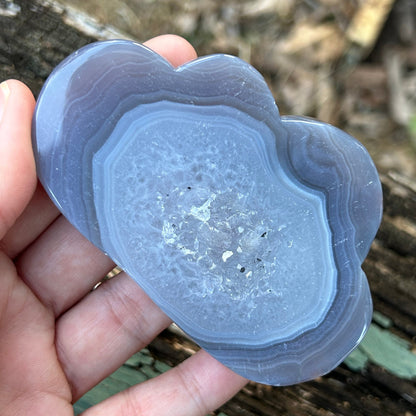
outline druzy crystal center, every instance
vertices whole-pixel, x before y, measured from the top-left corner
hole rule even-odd
[[[326,214],[322,198],[293,186],[282,170],[271,166],[278,166],[274,137],[269,128],[256,120],[233,122],[242,118],[239,111],[225,106],[197,107],[166,102],[156,108],[148,104],[124,115],[105,144],[93,158],[93,181],[101,186],[95,188],[95,202],[102,244],[106,252],[119,252],[117,260],[131,275],[146,274],[145,289],[165,302],[174,310],[173,317],[187,323],[189,313],[201,332],[233,340],[241,340],[253,344],[278,336],[288,339],[319,325],[332,301],[336,287],[336,279],[330,247],[331,234],[324,225]],[[281,212],[282,205],[290,213],[283,216]],[[105,212],[118,212],[117,216],[108,216]],[[211,317],[215,311],[218,316],[213,323]],[[289,296],[295,286],[297,296]],[[122,181],[126,185],[120,189],[118,184]],[[227,305],[222,314],[220,305]],[[174,288],[167,282],[175,280]],[[124,132],[121,141],[119,130]]]

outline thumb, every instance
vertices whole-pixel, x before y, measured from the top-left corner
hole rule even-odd
[[[28,203],[36,187],[36,174],[31,142],[31,124],[35,101],[31,92],[23,83],[15,80],[8,80],[0,84],[0,240],[14,223]]]

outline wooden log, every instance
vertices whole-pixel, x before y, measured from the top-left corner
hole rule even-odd
[[[218,411],[229,416],[282,415],[408,415],[416,414],[416,384],[412,373],[416,360],[414,340],[416,336],[416,183],[394,172],[385,172],[381,177],[384,192],[385,212],[380,230],[363,267],[369,280],[377,313],[374,318],[372,337],[357,354],[329,374],[316,380],[295,386],[280,388],[251,383]],[[50,71],[65,57],[82,46],[100,38],[124,36],[110,28],[101,27],[92,19],[79,15],[50,1],[32,0],[22,0],[10,1],[0,0],[0,80],[11,78],[19,79],[27,83],[36,96]],[[179,334],[167,330],[148,346],[154,363],[162,362],[171,366],[175,365],[198,349],[193,343]],[[154,375],[163,370],[153,364],[148,365],[154,365]]]

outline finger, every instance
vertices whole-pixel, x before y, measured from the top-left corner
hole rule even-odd
[[[142,414],[148,416],[168,415],[173,416],[202,416],[216,409],[238,392],[248,381],[236,374],[213,358],[206,351],[201,350],[173,369],[155,378],[133,387],[110,398],[82,413],[83,416],[97,416],[107,414],[114,414],[126,416]]]
[[[159,333],[171,323],[170,319],[157,307],[139,286],[128,276],[124,272],[104,283],[96,290],[86,297],[58,320],[56,330],[56,343],[58,355],[72,389],[74,401],[122,365],[128,357],[144,347]]]
[[[143,44],[162,56],[169,61],[172,65],[176,67],[181,65],[198,57],[195,50],[190,43],[183,38],[175,35],[162,35],[157,37],[153,38]]]
[[[30,246],[16,259],[16,266],[20,276],[37,296],[45,306],[53,310],[54,316],[57,317],[85,296],[93,287],[99,281],[114,267],[114,262],[86,239],[62,216],[59,216],[55,222]]]
[[[59,215],[59,211],[50,199],[39,182],[37,187],[29,203],[23,212],[18,218],[0,242],[0,246],[7,255],[11,258],[15,258],[18,254],[32,243]]]
[[[5,235],[20,215],[31,198],[36,186],[36,180],[35,167],[31,144],[31,121],[35,102],[33,96],[28,88],[19,81],[10,80],[1,84],[0,91],[1,114],[0,131],[0,240]]]
[[[35,104],[33,96],[27,87],[18,81],[10,80],[2,84],[1,90],[4,99],[7,95],[7,101],[3,102],[3,115],[0,127],[0,236],[0,247],[8,256],[13,258],[25,247],[35,240],[38,235],[56,218],[58,212],[40,185],[35,188],[36,180],[35,169],[31,141],[31,128],[32,116]]]
[[[62,370],[56,356],[54,348],[54,320],[52,315],[41,305],[36,297],[20,279],[11,260],[5,254],[0,252],[1,287],[0,294],[0,358],[1,362],[0,369],[1,386],[0,391],[0,415],[35,414],[30,409],[36,409],[38,405],[45,409],[47,402],[62,405],[62,402],[71,400],[71,395]]]

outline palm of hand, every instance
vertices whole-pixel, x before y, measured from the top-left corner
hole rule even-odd
[[[122,273],[93,292],[89,290],[115,266],[107,257],[82,237],[58,212],[40,186],[36,186],[36,176],[30,142],[30,127],[34,104],[30,91],[18,81],[9,81],[3,90],[8,90],[7,104],[0,116],[0,271],[1,281],[0,304],[0,412],[3,416],[14,415],[73,415],[72,403],[101,380],[121,365],[127,358],[150,342],[170,321],[129,277]],[[86,411],[84,415],[134,415],[139,414],[202,415],[219,406],[247,382],[223,366],[201,350],[181,365],[163,375],[125,391]],[[177,66],[196,56],[193,50],[184,40],[168,36],[149,40],[149,45]]]

